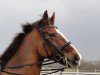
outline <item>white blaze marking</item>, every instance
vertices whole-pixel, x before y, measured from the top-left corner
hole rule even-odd
[[[81,55],[75,47],[71,44],[70,44],[74,49],[76,51],[80,58],[80,60],[82,60],[82,56]],[[57,29],[55,30],[68,42],[67,38]]]
[[[66,37],[57,29],[55,30],[67,41],[68,41]]]

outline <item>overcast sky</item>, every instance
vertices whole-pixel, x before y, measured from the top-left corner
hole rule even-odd
[[[48,10],[50,17],[54,11],[56,14],[55,25],[58,26],[59,30],[66,36],[68,40],[72,42],[72,43],[78,50],[84,59],[89,60],[96,60],[100,59],[100,0],[0,0],[0,55],[5,50],[13,38],[16,34],[16,33],[21,32],[21,24],[28,22],[33,22],[41,18],[41,16],[45,10]]]

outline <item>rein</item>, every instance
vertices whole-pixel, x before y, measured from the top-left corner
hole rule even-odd
[[[39,65],[43,62],[38,63],[40,62],[34,63],[24,64],[20,65],[8,66],[3,66],[3,62],[0,62],[0,68],[1,72],[7,73],[10,74],[19,75],[23,75],[21,74],[14,73],[12,72],[6,71],[3,69],[14,69],[21,68],[29,66]]]
[[[0,66],[1,72],[7,73],[10,74],[19,75],[23,75],[21,74],[16,73],[7,71],[3,70],[5,69],[16,69],[25,67],[29,66],[40,65],[42,62],[39,63],[40,62],[36,63],[24,64],[20,65],[8,66],[2,66],[2,63],[1,65],[2,62],[0,62]],[[41,75],[46,75],[54,73],[61,71],[62,71],[67,68],[69,67],[63,67],[65,68],[52,69],[43,69],[40,71],[52,71],[54,72],[46,73],[47,74],[43,74]],[[41,64],[44,66],[44,65],[48,65],[56,63],[54,60],[53,62]],[[47,62],[51,60],[47,60],[43,61],[43,62]]]
[[[43,29],[48,28],[58,28],[55,26],[47,26],[43,27],[39,27],[38,26],[39,30],[42,40],[43,42],[44,40],[43,45],[47,54],[49,58],[54,60],[56,60],[50,63],[47,63],[41,64],[43,63],[41,62],[45,62],[49,61],[49,60],[39,62],[35,62],[27,64],[18,65],[10,66],[5,66],[3,65],[3,61],[0,61],[0,68],[1,72],[7,73],[10,74],[19,75],[23,75],[21,74],[14,73],[12,72],[6,71],[3,69],[11,69],[20,68],[28,66],[40,65],[43,64],[42,65],[47,65],[52,64],[58,62],[62,59],[62,60],[66,61],[64,60],[65,56],[62,52],[62,50],[66,47],[72,43],[70,42],[68,42],[63,45],[59,47],[57,47],[51,42],[46,38],[43,32]],[[54,50],[54,56],[55,57],[51,58],[48,52],[48,49],[46,48],[44,43],[45,43],[49,46],[52,46]],[[65,68],[53,69],[45,69],[40,71],[47,71],[52,70],[53,72],[48,73],[46,74],[42,74],[45,75],[55,73],[59,71],[63,71],[65,69],[69,67],[63,67]],[[54,70],[55,70],[56,71],[54,71]]]

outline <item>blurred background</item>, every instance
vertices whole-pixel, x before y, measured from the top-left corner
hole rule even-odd
[[[82,64],[83,62],[82,66],[84,67],[84,63],[85,64],[89,66],[90,64],[90,67],[95,65],[96,67],[96,64],[99,69],[98,64],[100,67],[100,0],[0,0],[0,54],[2,54],[7,47],[8,47],[12,40],[15,35],[19,32],[21,32],[21,24],[25,23],[27,22],[32,23],[40,19],[43,14],[43,13],[47,9],[50,17],[54,11],[56,13],[55,24],[59,29],[66,37],[68,40],[72,42],[72,43],[78,51],[82,56],[83,57]]]

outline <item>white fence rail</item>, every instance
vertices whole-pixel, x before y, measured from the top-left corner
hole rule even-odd
[[[49,75],[100,75],[100,70],[96,70],[96,68],[93,73],[93,71],[91,72],[85,72],[85,70],[81,70],[77,69],[77,70],[73,72],[74,71],[69,72],[71,71],[67,71],[61,72],[62,71],[52,74]],[[48,73],[52,72],[50,71],[46,72],[48,71],[44,72],[46,71],[42,72],[41,71],[41,75]]]
[[[53,75],[100,75],[100,71],[99,73],[93,72],[61,72],[63,73],[59,72],[58,73],[50,74]],[[42,72],[41,75],[48,73],[46,72]]]

